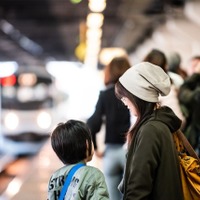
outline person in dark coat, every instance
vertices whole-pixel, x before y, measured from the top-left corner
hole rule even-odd
[[[100,92],[99,96],[94,113],[92,115],[87,121],[88,126],[90,127],[95,149],[95,153],[98,157],[103,158],[103,170],[108,188],[110,200],[121,200],[121,195],[117,187],[119,184],[123,175],[126,150],[122,147],[125,143],[125,135],[128,131],[130,127],[130,115],[129,110],[125,107],[121,101],[116,98],[114,89],[114,85],[118,79],[125,71],[131,67],[131,66],[127,57],[114,57],[109,64],[105,66],[104,72],[105,76],[104,77],[105,89]],[[105,126],[105,152],[100,152],[96,140],[96,136],[99,132],[104,124]]]
[[[179,96],[178,94],[180,104],[184,114],[186,118],[186,124],[183,131],[190,143],[197,152],[197,153],[200,157],[200,58],[199,56],[199,61],[193,69],[194,71],[192,75],[187,78],[181,86],[179,92]],[[197,60],[197,57],[192,58]]]
[[[136,116],[137,120],[127,135],[128,152],[124,177],[119,187],[120,190],[123,194],[123,200],[139,200],[143,199],[148,200],[183,200],[183,194],[180,173],[180,169],[178,157],[172,134],[179,129],[181,125],[181,121],[168,106],[160,106],[158,99],[159,95],[166,96],[170,91],[171,83],[168,75],[158,66],[145,61],[130,68],[121,76],[116,84],[115,89],[116,96],[130,109],[131,114]]]

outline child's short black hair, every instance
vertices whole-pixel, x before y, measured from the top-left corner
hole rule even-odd
[[[73,164],[81,161],[91,154],[92,150],[92,140],[90,131],[88,126],[83,122],[76,120],[70,120],[65,123],[59,123],[58,125],[53,131],[51,135],[51,144],[53,149],[61,161],[65,164]],[[89,155],[86,155],[88,151]]]

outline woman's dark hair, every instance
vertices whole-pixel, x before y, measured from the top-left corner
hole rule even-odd
[[[90,131],[87,125],[84,123],[80,121],[74,120],[70,120],[65,123],[59,123],[57,127],[54,130],[51,135],[51,144],[53,149],[61,161],[65,164],[73,164],[79,162],[83,160],[92,153],[92,141]],[[89,152],[89,155],[87,155],[87,152]]]
[[[156,103],[148,102],[141,99],[137,97],[131,93],[125,88],[124,88],[122,84],[118,81],[115,85],[115,93],[117,98],[121,100],[124,97],[128,98],[136,108],[138,112],[137,115],[137,120],[136,122],[129,132],[128,131],[127,138],[128,144],[129,146],[134,136],[138,130],[141,124],[142,123],[148,118],[153,111],[156,105]]]
[[[105,66],[104,71],[105,76],[104,79],[104,84],[107,85],[114,83],[116,83],[119,78],[125,71],[131,67],[131,65],[127,57],[123,56],[119,57],[115,57],[111,60],[109,64]]]

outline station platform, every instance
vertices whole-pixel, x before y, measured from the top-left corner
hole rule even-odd
[[[26,173],[25,173],[20,177],[15,178],[4,193],[0,198],[0,200],[43,200],[47,199],[47,195],[48,183],[49,179],[54,171],[63,166],[63,164],[57,157],[52,148],[50,143],[50,139],[48,139],[37,155],[32,158],[29,165],[30,167],[27,171]],[[88,165],[94,166],[98,168],[102,171],[102,160],[94,155],[92,161],[89,162]],[[98,139],[98,141],[101,145],[100,150],[103,150],[104,147],[103,142],[103,131],[101,131],[101,133],[97,135]]]
[[[47,199],[47,195],[48,183],[50,177],[54,171],[63,166],[62,162],[58,159],[51,146],[50,141],[51,140],[47,140],[47,141],[43,147],[38,154],[31,159],[30,168],[20,177],[16,177],[18,178],[14,179],[5,192],[0,198],[0,200],[43,200]],[[87,164],[89,165],[97,167],[101,170],[102,170],[102,164],[101,159],[97,158],[94,154],[92,161],[91,161]]]

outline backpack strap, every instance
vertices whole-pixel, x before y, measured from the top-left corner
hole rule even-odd
[[[182,142],[185,148],[189,154],[191,156],[197,159],[200,164],[200,160],[198,156],[189,142],[185,136],[180,129],[176,132],[178,137]]]
[[[70,184],[72,178],[75,172],[81,167],[85,166],[85,165],[84,163],[80,163],[78,164],[77,164],[71,168],[68,174],[62,189],[61,193],[59,197],[59,200],[64,200],[64,198],[66,194],[68,188]]]

